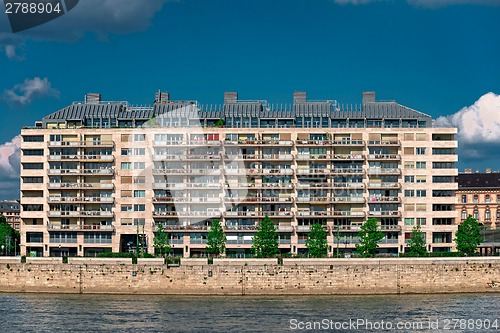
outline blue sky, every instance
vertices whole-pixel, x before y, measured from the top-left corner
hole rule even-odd
[[[127,100],[134,104],[151,104],[157,89],[168,90],[174,99],[196,99],[203,103],[221,103],[224,91],[238,91],[241,99],[264,99],[278,103],[291,103],[293,90],[305,90],[311,99],[336,99],[342,103],[360,103],[362,91],[375,90],[379,99],[394,99],[403,104],[454,124],[468,131],[461,115],[470,112],[480,118],[484,116],[489,120],[473,131],[496,131],[486,126],[500,126],[500,81],[500,1],[494,0],[287,0],[183,0],[175,1],[153,0],[146,1],[124,0],[82,0],[78,6],[61,18],[23,33],[11,34],[4,14],[0,13],[0,144],[7,142],[0,149],[0,168],[16,162],[16,157],[8,155],[15,145],[7,145],[20,131],[22,126],[31,125],[45,115],[83,98],[86,92],[100,92],[106,100]],[[497,168],[499,133],[484,139],[487,144],[479,147],[476,138],[465,137],[459,168]],[[476,103],[481,97],[490,92],[489,99]]]

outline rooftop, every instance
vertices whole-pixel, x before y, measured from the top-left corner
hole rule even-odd
[[[496,188],[500,188],[500,173],[494,172],[482,173],[476,172],[478,173],[459,173],[457,180],[459,189],[477,189]]]
[[[158,117],[171,119],[180,118],[195,119],[209,126],[219,119],[225,120],[226,127],[315,127],[319,128],[340,127],[430,127],[432,123],[431,116],[399,104],[395,101],[376,101],[374,92],[364,92],[361,105],[341,105],[336,100],[313,101],[307,100],[305,92],[295,92],[293,104],[270,104],[264,100],[243,101],[238,99],[238,92],[225,92],[224,97],[224,103],[219,105],[203,105],[195,101],[174,101],[170,99],[170,94],[166,92],[158,92],[153,105],[147,106],[132,106],[127,102],[103,101],[100,94],[86,94],[84,102],[75,102],[70,105],[43,118],[41,126],[45,127],[49,124],[58,124],[65,123],[70,126],[97,127],[136,127],[141,126],[147,121]]]

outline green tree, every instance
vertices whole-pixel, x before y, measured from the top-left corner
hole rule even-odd
[[[216,256],[220,256],[221,254],[225,253],[226,236],[222,227],[219,220],[214,220],[207,235],[207,243],[206,248],[207,252],[212,254]]]
[[[318,258],[324,257],[327,255],[328,251],[327,234],[322,225],[318,223],[312,225],[309,233],[306,242],[305,242],[311,257]]]
[[[266,215],[262,221],[257,227],[257,232],[253,238],[253,242],[252,251],[256,257],[261,258],[266,258],[275,257],[278,252],[278,234],[276,230],[275,226],[272,220]]]
[[[480,233],[480,228],[479,224],[476,219],[469,215],[467,219],[460,225],[458,227],[456,234],[455,242],[458,250],[463,254],[469,255],[473,255],[476,251],[479,244],[483,242],[483,238]]]
[[[153,240],[153,246],[158,254],[162,257],[164,257],[170,250],[169,235],[163,229],[163,228],[162,224],[158,224],[158,229]]]
[[[220,118],[221,119],[218,119],[216,123],[215,122],[214,127],[223,127],[225,126],[225,122],[224,119]]]
[[[410,238],[408,242],[408,248],[409,246],[408,254],[413,257],[417,257],[424,256],[427,254],[426,242],[425,233],[421,231],[420,225],[416,225],[412,230],[410,236]]]
[[[371,257],[375,255],[378,244],[383,238],[384,236],[382,232],[378,230],[378,226],[376,218],[370,218],[361,226],[361,230],[358,234],[360,244],[356,244],[356,249],[362,257]]]
[[[5,215],[0,215],[0,249],[2,246],[4,250],[4,254],[13,254],[16,244],[19,244],[20,238],[19,232],[12,228],[12,227],[6,220]]]

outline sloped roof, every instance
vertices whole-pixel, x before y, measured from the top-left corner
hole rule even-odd
[[[460,173],[457,178],[458,184],[459,189],[470,189],[491,188],[500,188],[500,173]]]

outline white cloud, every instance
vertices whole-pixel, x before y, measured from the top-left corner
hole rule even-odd
[[[458,134],[460,143],[469,144],[500,143],[500,96],[491,92],[482,96],[471,106],[465,107],[456,113],[452,115],[444,117],[439,117],[436,121],[436,126],[454,126],[458,128],[459,134]]]
[[[36,77],[32,79],[26,79],[22,84],[17,84],[11,89],[6,89],[0,96],[0,98],[7,102],[7,103],[20,106],[24,106],[32,102],[33,98],[50,97],[59,97],[59,91],[53,88],[51,84],[47,78],[42,78]]]
[[[4,52],[8,59],[20,61],[24,60],[24,55],[20,54],[24,48],[24,39],[14,34],[0,33],[0,51]]]
[[[19,134],[9,142],[0,145],[0,199],[13,199],[19,197],[19,186],[20,182],[19,178],[20,170],[20,151],[21,137]]]
[[[445,117],[439,117],[435,122],[434,127],[448,127],[452,126],[458,128],[458,133],[457,137],[459,145],[457,152],[459,156],[459,160],[464,168],[475,168],[494,167],[500,158],[500,95],[495,94],[490,92],[479,98],[473,105],[463,108],[456,113]]]

